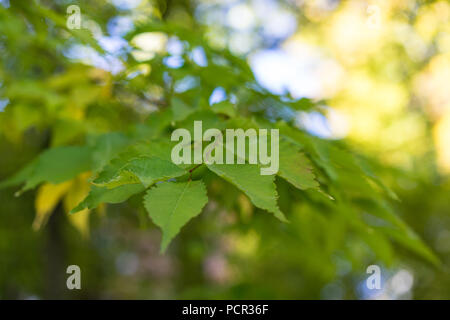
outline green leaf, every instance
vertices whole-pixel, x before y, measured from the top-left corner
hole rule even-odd
[[[279,159],[280,163],[278,175],[283,178],[296,187],[303,190],[310,188],[317,188],[319,186],[312,171],[312,166],[310,161],[303,153],[299,152],[298,147],[290,143],[283,139],[280,139],[279,150]]]
[[[81,146],[68,146],[64,147],[59,147],[50,149],[42,153],[28,165],[11,178],[1,183],[0,187],[4,187],[25,182],[27,182],[20,192],[25,191],[34,187],[43,182],[48,182],[56,184],[69,180],[81,173],[90,170],[92,162],[91,151],[89,147]]]
[[[290,101],[286,103],[293,109],[296,110],[308,110],[312,108],[316,105],[311,99],[305,98],[301,98],[301,99],[294,101]]]
[[[219,114],[223,114],[229,116],[230,118],[235,117],[236,113],[236,110],[234,106],[231,102],[227,101],[221,101],[221,102],[214,104],[211,107],[214,112]]]
[[[274,175],[261,175],[259,166],[250,164],[211,164],[207,167],[219,176],[232,183],[247,195],[255,206],[273,213],[277,218],[284,222],[288,221],[278,207],[277,202],[278,195],[274,181]]]
[[[422,240],[422,239],[408,227],[407,232],[401,232],[397,229],[383,228],[379,228],[385,233],[389,235],[392,239],[406,248],[420,256],[429,262],[433,265],[437,267],[441,267],[442,263],[438,257],[434,253]]]
[[[142,183],[146,188],[157,181],[178,177],[186,174],[186,172],[171,162],[154,157],[139,157],[131,160],[118,171],[113,178],[106,182],[97,184],[109,188],[113,188],[125,184]]]
[[[183,120],[196,110],[195,109],[190,107],[184,103],[181,99],[177,98],[172,98],[171,103],[172,103],[173,119],[174,121],[178,121]]]
[[[433,252],[411,228],[399,217],[395,213],[386,201],[382,200],[380,202],[373,199],[360,199],[353,203],[361,208],[365,211],[364,219],[366,223],[378,232],[383,233],[399,244],[420,256],[435,266],[440,266],[441,264],[440,260]],[[377,220],[373,218],[373,217],[379,218]]]
[[[145,187],[141,184],[128,184],[113,189],[109,189],[101,187],[93,186],[92,187],[87,197],[79,204],[75,208],[71,210],[71,213],[75,213],[82,210],[86,208],[91,209],[96,208],[99,204],[104,203],[120,203],[125,201],[133,195],[145,190]]]
[[[173,120],[172,118],[173,114],[172,109],[167,108],[160,111],[154,112],[149,115],[144,124],[141,125],[139,124],[136,125],[136,132],[138,136],[149,138],[155,138],[169,126]]]
[[[65,144],[68,144],[83,134],[85,124],[81,121],[71,119],[67,119],[61,118],[63,119],[57,119],[53,125],[52,128],[51,146],[54,147],[61,146]]]
[[[208,200],[206,193],[206,189],[202,181],[188,181],[186,182],[167,182],[160,184],[149,190],[144,198],[144,205],[155,224],[160,227],[163,233],[161,246],[161,250],[165,251],[170,242],[184,225],[191,219],[199,214]]]
[[[96,137],[91,137],[89,143],[93,148],[93,152],[92,156],[93,160],[93,170],[96,171],[101,169],[113,158],[127,146],[128,140],[124,134],[113,132],[115,133],[110,133],[101,135]]]
[[[103,170],[99,172],[93,183],[100,186],[106,184],[114,178],[119,170],[124,166],[125,166],[128,160],[129,160],[128,157],[124,157],[120,156],[117,158],[115,158],[110,161],[103,169]]]
[[[92,182],[98,185],[104,185],[106,184],[116,177],[120,170],[124,167],[131,161],[136,158],[143,157],[154,157],[171,162],[171,150],[174,144],[171,142],[148,141],[137,143],[131,146],[121,153],[115,158],[110,161],[98,174],[97,178]]]
[[[23,183],[28,177],[32,175],[32,174],[35,169],[37,161],[37,158],[31,162],[11,177],[9,179],[5,180],[0,183],[0,189],[9,187]]]
[[[184,121],[180,122],[179,127],[187,129],[190,133],[192,138],[194,135],[194,121],[202,121],[202,131],[204,132],[211,128],[216,128],[220,130],[225,127],[226,122],[222,120],[219,116],[210,110],[203,110],[190,114]]]
[[[173,146],[177,143],[169,141],[163,141],[165,140],[159,141],[153,140],[151,141],[141,142],[133,145],[127,153],[128,159],[135,157],[141,156],[156,157],[164,160],[171,161],[171,153]],[[132,155],[131,157],[128,155]]]

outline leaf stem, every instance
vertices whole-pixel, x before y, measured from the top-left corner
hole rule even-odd
[[[202,164],[198,164],[194,167],[189,170],[189,180],[191,180],[193,171],[195,170],[203,164],[201,163]]]

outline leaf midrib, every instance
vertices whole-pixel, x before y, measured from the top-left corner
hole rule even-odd
[[[191,182],[192,181],[188,181],[188,182],[182,192],[180,196],[177,200],[174,209],[170,212],[169,217],[169,218],[167,221],[164,225],[164,226],[163,230],[167,230],[167,226],[169,225],[175,211],[176,211],[179,204]]]

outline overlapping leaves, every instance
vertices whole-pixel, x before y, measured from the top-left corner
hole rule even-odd
[[[93,110],[110,110],[113,106],[103,109],[95,100],[102,95],[99,89],[85,90],[87,86],[74,90],[71,96],[76,97],[75,108],[69,98],[61,99],[63,90],[71,90],[70,85],[74,78],[57,79],[46,86],[34,84],[25,90],[27,75],[14,85],[7,83],[7,93],[13,101],[15,110],[28,114],[31,109],[27,102],[39,100],[56,119],[52,125],[52,146],[60,146],[45,150],[32,162],[8,180],[1,182],[0,186],[5,187],[24,183],[23,191],[48,183],[56,185],[79,178],[82,173],[91,172],[91,189],[86,198],[73,208],[72,212],[95,208],[103,203],[118,203],[145,192],[144,205],[153,221],[163,232],[162,248],[166,249],[170,242],[188,221],[200,214],[207,201],[208,173],[214,177],[213,181],[228,182],[246,195],[255,207],[270,212],[282,221],[288,220],[292,212],[281,210],[279,179],[286,180],[292,202],[304,204],[319,211],[332,211],[343,217],[352,229],[360,233],[375,250],[385,237],[391,238],[436,264],[434,256],[404,223],[389,209],[387,197],[396,198],[358,157],[354,156],[343,144],[316,138],[293,126],[286,114],[295,114],[295,110],[306,110],[316,107],[310,99],[293,100],[272,95],[258,85],[245,61],[233,56],[225,50],[216,50],[204,44],[202,30],[189,30],[178,26],[159,23],[150,23],[138,27],[128,38],[140,33],[156,31],[181,38],[190,49],[203,46],[208,64],[202,67],[189,60],[189,51],[184,54],[185,62],[182,68],[171,69],[163,64],[163,56],[158,56],[148,63],[152,69],[147,78],[138,77],[129,81],[120,81],[116,84],[127,93],[138,91],[147,92],[149,83],[157,85],[156,91],[167,89],[159,110],[150,114],[144,123],[133,123],[131,133],[111,133],[90,139],[90,132],[84,132],[88,126],[92,132],[98,122],[103,124],[102,130],[110,130],[124,113],[108,117],[106,112],[97,117],[84,115],[90,126],[84,124],[84,119],[66,118],[74,110],[85,110],[94,104]],[[277,175],[261,176],[258,164],[207,164],[207,169],[197,175],[196,166],[172,164],[170,157],[170,132],[179,126],[191,130],[195,120],[203,121],[204,128],[237,128],[275,128],[280,130],[280,167]],[[208,101],[212,91],[219,87],[234,97],[209,106]],[[193,76],[196,82],[191,88],[174,94],[173,86]],[[64,72],[72,77],[72,71],[79,81],[85,78],[87,68],[73,68]],[[10,123],[14,114],[9,106],[4,114],[2,123]],[[28,124],[41,125],[46,122],[30,119],[16,126],[26,129]],[[65,21],[46,10],[49,18],[63,25]],[[79,145],[78,136],[87,136],[86,145]],[[375,231],[377,236],[366,236],[367,230]],[[67,108],[67,112],[56,112],[58,107]],[[44,205],[40,213],[49,211]],[[103,76],[101,80],[106,81],[109,77]],[[125,120],[123,128],[129,128]]]

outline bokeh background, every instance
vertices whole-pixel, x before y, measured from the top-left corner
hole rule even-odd
[[[102,49],[103,54],[84,44],[55,41],[63,35],[48,37],[36,30],[19,28],[21,4],[13,0],[1,0],[0,33],[16,36],[6,47],[0,44],[1,76],[22,79],[6,86],[0,78],[0,113],[2,129],[0,139],[0,177],[5,178],[35,156],[48,141],[46,133],[39,130],[42,120],[30,105],[22,104],[8,112],[11,97],[17,97],[24,88],[49,105],[57,105],[60,98],[43,88],[21,80],[27,78],[25,61],[36,62],[44,69],[54,59],[49,52],[59,52],[69,62],[80,62],[71,69],[74,78],[54,79],[54,87],[73,80],[80,84],[73,90],[67,89],[68,101],[85,106],[104,97],[106,92],[89,90],[87,79],[75,77],[79,69],[89,68],[93,78],[107,82],[127,68],[127,54],[142,62],[158,52],[169,53],[163,63],[175,69],[183,65],[183,43],[163,34],[141,35],[128,40],[125,35],[147,19],[162,19],[184,25],[201,24],[204,28],[208,45],[219,50],[227,50],[247,61],[260,85],[275,94],[320,101],[323,112],[299,111],[296,115],[299,127],[323,139],[346,139],[361,153],[378,161],[383,168],[382,178],[397,194],[401,201],[395,204],[397,212],[422,238],[441,260],[442,266],[435,267],[407,253],[386,252],[393,257],[390,265],[371,260],[367,248],[357,245],[352,247],[356,255],[367,256],[366,264],[356,264],[341,255],[339,249],[323,250],[323,242],[332,241],[340,226],[311,212],[294,221],[297,225],[295,234],[272,233],[272,225],[256,217],[236,226],[235,213],[219,211],[210,202],[206,213],[185,227],[176,242],[177,249],[162,256],[159,252],[160,234],[136,203],[112,205],[89,218],[89,231],[85,222],[70,221],[60,206],[44,227],[35,229],[35,192],[27,192],[17,199],[14,188],[0,190],[0,299],[82,298],[159,299],[189,298],[350,299],[450,299],[450,105],[450,5],[449,1],[389,0],[284,0],[242,0],[152,1],[148,0],[44,1],[38,2],[60,14],[61,19],[67,19],[66,8],[74,4],[81,8],[83,28],[89,31]],[[82,291],[65,290],[65,267],[70,264],[80,265],[82,272]],[[366,290],[366,266],[372,263],[382,266],[382,290]],[[220,102],[228,96],[220,85],[210,94],[210,103]],[[134,106],[138,115],[148,114],[156,107],[147,101]],[[174,89],[182,92],[195,85],[195,78],[185,77]],[[199,66],[206,63],[202,49],[192,51],[192,58]],[[70,138],[62,134],[52,138],[51,145],[62,144]],[[151,73],[149,65],[139,63],[134,72]],[[124,93],[116,102],[134,105]],[[105,107],[94,126],[103,126]],[[274,244],[280,241],[286,243],[281,253]],[[36,11],[34,17],[39,20],[48,12]],[[60,128],[70,126],[72,122],[60,122]],[[133,117],[125,110],[119,115]],[[72,115],[77,117],[75,106]]]

